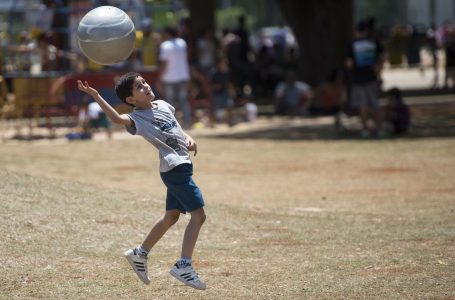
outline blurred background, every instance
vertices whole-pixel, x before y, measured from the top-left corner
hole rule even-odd
[[[193,117],[193,128],[212,128],[256,121],[259,116],[279,115],[277,92],[279,84],[291,78],[301,84],[303,104],[286,115],[308,118],[322,116],[334,116],[334,124],[343,131],[342,119],[356,116],[357,112],[350,105],[350,74],[345,65],[349,43],[355,36],[356,26],[360,23],[367,25],[369,37],[378,41],[384,49],[384,61],[379,72],[379,86],[382,99],[393,88],[398,88],[405,101],[417,114],[437,105],[436,113],[452,117],[454,110],[452,99],[455,83],[455,1],[451,0],[344,0],[340,1],[212,0],[208,1],[150,0],[106,1],[84,0],[1,0],[0,5],[0,23],[1,119],[4,139],[24,136],[22,131],[24,126],[28,128],[27,137],[33,137],[35,129],[44,128],[49,131],[49,137],[57,137],[59,128],[67,128],[71,131],[80,131],[89,125],[83,118],[90,114],[87,107],[91,100],[77,90],[75,83],[77,79],[89,80],[111,104],[121,111],[128,110],[113,93],[112,87],[116,78],[126,71],[139,71],[153,86],[157,80],[159,65],[159,48],[163,40],[163,28],[171,25],[187,43],[188,61],[191,67],[191,79],[188,95]],[[135,50],[128,60],[112,66],[101,66],[85,58],[79,49],[76,32],[79,22],[88,11],[102,5],[112,5],[123,9],[132,19],[137,30]],[[226,100],[218,100],[220,73],[228,76],[221,83],[226,92]]]

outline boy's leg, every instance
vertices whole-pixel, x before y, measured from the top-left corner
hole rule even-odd
[[[165,215],[159,219],[158,219],[150,232],[147,236],[145,240],[143,241],[142,245],[148,252],[156,244],[171,226],[175,224],[178,220],[181,212],[177,209],[175,209],[166,211]]]
[[[201,228],[206,218],[206,216],[203,208],[199,208],[191,212],[191,218],[186,228],[182,245],[182,249],[181,256],[182,258],[191,259],[196,242]]]
[[[180,214],[179,210],[175,209],[175,210],[166,211],[165,215],[158,220],[155,224],[150,232],[142,244],[137,247],[127,250],[124,255],[141,281],[149,285],[150,281],[148,274],[147,259],[148,253],[153,246],[157,243],[164,234],[172,225],[176,223],[178,219]]]
[[[191,218],[189,223],[186,228],[183,241],[182,248],[181,258],[174,266],[171,270],[170,274],[185,284],[194,288],[199,289],[205,289],[206,287],[205,283],[201,280],[191,264],[191,260],[193,252],[199,233],[200,229],[206,218],[205,213],[203,208],[199,208],[191,212]]]

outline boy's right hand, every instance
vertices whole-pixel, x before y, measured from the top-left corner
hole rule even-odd
[[[78,88],[79,90],[84,92],[88,94],[94,98],[99,94],[97,90],[89,86],[88,82],[86,80],[84,85],[81,80],[78,80],[77,82],[78,84]]]

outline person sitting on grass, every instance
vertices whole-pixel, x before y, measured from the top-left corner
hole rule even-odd
[[[182,247],[181,256],[170,271],[171,275],[187,285],[197,289],[203,289],[207,287],[193,268],[191,260],[200,229],[206,218],[204,210],[204,201],[200,190],[192,179],[193,169],[189,151],[194,151],[195,157],[197,153],[197,145],[193,139],[183,131],[174,115],[175,111],[174,107],[162,100],[155,100],[155,96],[149,85],[140,74],[131,72],[122,76],[116,83],[115,90],[118,97],[124,102],[135,108],[130,114],[120,114],[102,98],[98,91],[90,86],[88,82],[78,81],[78,88],[89,95],[97,102],[108,117],[113,123],[124,125],[129,133],[141,136],[158,149],[160,161],[160,175],[167,189],[166,206],[166,212],[155,224],[141,245],[128,250],[124,254],[133,269],[140,279],[146,284],[150,283],[147,264],[148,253],[172,225],[176,223],[181,213],[190,212],[191,217],[185,231]]]
[[[386,92],[387,100],[385,110],[385,121],[391,124],[394,135],[403,135],[407,133],[409,129],[411,122],[411,113],[408,105],[404,102],[402,94],[400,89],[396,88],[392,88]]]
[[[91,138],[93,135],[93,133],[98,131],[102,128],[104,128],[106,132],[108,139],[112,139],[112,134],[111,125],[106,115],[101,108],[97,102],[92,102],[88,103],[83,103],[79,112],[78,117],[78,124],[80,128],[83,128],[84,132]]]
[[[308,115],[308,108],[310,107],[312,95],[311,87],[304,82],[297,80],[297,73],[293,70],[288,70],[286,75],[286,79],[278,84],[275,89],[275,110],[276,114],[281,115],[285,115],[296,116],[301,115],[305,116]]]

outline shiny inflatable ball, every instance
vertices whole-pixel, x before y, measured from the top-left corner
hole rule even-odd
[[[118,63],[128,58],[134,49],[136,34],[134,24],[128,15],[121,9],[111,6],[102,6],[91,10],[80,21],[77,31],[78,43],[81,50],[86,57],[95,62],[102,65],[110,65]]]

